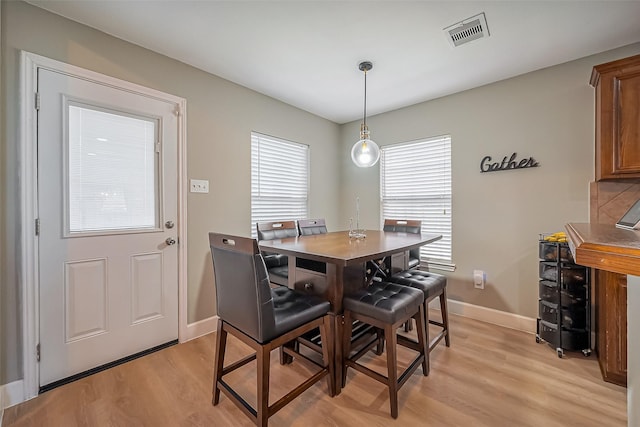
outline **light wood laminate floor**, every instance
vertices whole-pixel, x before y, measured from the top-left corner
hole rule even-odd
[[[567,352],[562,360],[547,344],[537,344],[533,335],[451,315],[452,347],[439,345],[431,355],[431,374],[423,378],[420,367],[399,392],[399,419],[390,418],[387,389],[368,377],[350,369],[347,384],[341,395],[331,399],[326,393],[326,381],[319,382],[270,419],[270,426],[475,426],[542,426],[546,427],[561,426],[626,426],[626,389],[603,382],[595,356],[585,357],[580,353]],[[251,421],[222,394],[219,406],[211,406],[213,353],[215,333],[186,343],[174,346],[50,391],[5,411],[3,426],[251,426]],[[272,355],[271,402],[283,395],[309,372],[302,364],[280,366],[276,351]],[[229,382],[244,396],[255,402],[255,362],[227,377]],[[248,348],[230,336],[227,363],[248,354]],[[385,370],[385,358],[371,355],[371,365],[381,372]],[[405,367],[412,353],[400,348],[399,363]]]

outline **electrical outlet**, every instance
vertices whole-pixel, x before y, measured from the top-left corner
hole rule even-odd
[[[190,182],[190,192],[195,193],[208,193],[209,191],[209,181],[207,180],[201,180],[191,179]]]
[[[477,289],[484,289],[486,281],[486,274],[484,271],[480,270],[474,270],[473,275],[473,279],[474,287]]]

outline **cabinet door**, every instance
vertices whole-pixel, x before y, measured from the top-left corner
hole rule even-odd
[[[592,76],[592,83],[596,88],[596,180],[628,178],[640,178],[640,55],[632,57],[595,67]]]
[[[295,268],[295,282],[294,289],[301,292],[322,297],[324,299],[329,299],[327,278],[325,274],[301,268]]]
[[[625,275],[600,270],[596,270],[595,278],[597,330],[597,349],[598,359],[604,380],[626,387],[627,379],[627,283]]]
[[[632,173],[636,174],[640,173],[640,69],[635,73],[614,78],[613,82],[614,98],[613,123],[613,154],[614,158],[612,175],[621,175]]]

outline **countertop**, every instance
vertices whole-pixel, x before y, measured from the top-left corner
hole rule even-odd
[[[577,264],[622,274],[640,276],[640,231],[621,229],[609,224],[575,223],[570,223],[565,226],[571,251]]]

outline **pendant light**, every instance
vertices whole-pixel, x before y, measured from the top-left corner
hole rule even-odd
[[[360,130],[360,140],[355,143],[351,151],[351,158],[355,165],[359,167],[369,167],[373,166],[378,162],[380,155],[380,151],[378,146],[374,141],[370,139],[370,133],[367,125],[366,124],[366,80],[367,72],[371,70],[373,66],[372,62],[364,61],[359,64],[359,70],[364,71],[364,108],[363,121]]]

